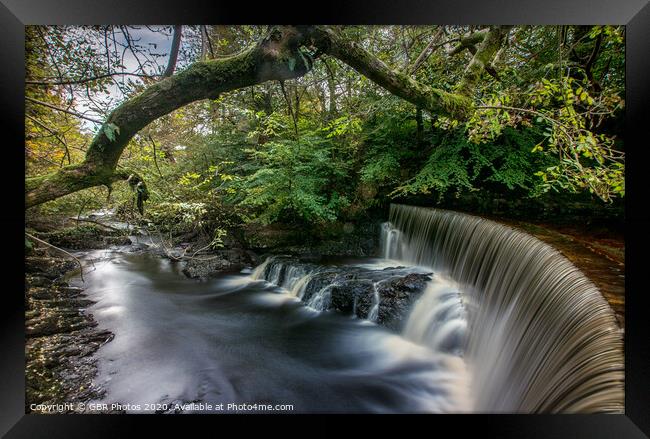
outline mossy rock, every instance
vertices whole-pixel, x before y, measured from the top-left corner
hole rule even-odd
[[[243,241],[247,248],[255,250],[273,250],[285,248],[297,245],[304,244],[308,237],[298,228],[280,224],[263,225],[255,224],[249,224],[243,228]]]
[[[57,247],[72,249],[91,249],[104,248],[111,245],[126,245],[130,244],[130,239],[118,231],[112,231],[92,224],[88,225],[83,224],[75,227],[70,227],[46,233],[41,233],[38,237]]]

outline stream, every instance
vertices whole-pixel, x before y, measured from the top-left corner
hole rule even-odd
[[[101,327],[112,330],[116,337],[97,352],[98,366],[97,383],[106,389],[105,398],[94,403],[118,403],[129,412],[173,411],[177,404],[197,403],[184,412],[213,412],[272,411],[337,413],[364,412],[458,412],[468,408],[462,360],[457,356],[437,353],[367,320],[328,311],[321,312],[305,304],[286,290],[264,280],[254,280],[250,274],[225,274],[207,281],[188,279],[181,272],[181,264],[145,252],[133,253],[114,249],[91,252],[85,255],[95,265],[85,276],[85,283],[77,283],[95,303],[89,309]],[[364,270],[381,272],[387,266],[382,260],[365,260]],[[212,404],[212,410],[206,410],[199,402]]]
[[[107,391],[99,404],[123,404],[126,412],[190,412],[194,411],[332,413],[458,413],[467,412],[546,413],[623,412],[623,335],[613,311],[596,286],[557,250],[528,234],[482,218],[456,212],[394,204],[381,230],[381,258],[321,260],[318,264],[283,255],[270,256],[257,267],[238,273],[221,273],[207,280],[189,279],[182,274],[182,264],[154,254],[138,245],[83,254],[91,268],[82,287],[94,303],[89,309],[101,327],[115,333],[115,339],[97,351],[98,373],[96,384]]]

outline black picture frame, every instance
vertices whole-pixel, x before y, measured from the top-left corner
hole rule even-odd
[[[0,373],[0,432],[8,437],[117,437],[150,431],[152,425],[168,430],[173,427],[194,428],[199,422],[214,432],[218,429],[225,435],[223,423],[237,423],[240,431],[271,422],[288,429],[297,417],[256,415],[252,422],[248,416],[220,415],[218,424],[211,416],[83,415],[24,415],[24,300],[19,292],[23,283],[22,233],[24,229],[24,174],[22,149],[24,144],[24,26],[31,24],[226,24],[307,23],[330,24],[626,24],[626,323],[625,346],[626,386],[624,415],[471,415],[416,416],[419,425],[441,434],[448,428],[453,434],[473,432],[478,437],[532,438],[643,438],[650,434],[650,335],[645,283],[647,266],[644,254],[650,243],[650,216],[646,211],[650,118],[650,5],[647,0],[509,0],[377,1],[373,3],[358,1],[308,3],[269,2],[261,6],[250,2],[182,0],[143,0],[136,3],[125,0],[0,0],[0,43],[3,66],[0,70],[3,157],[2,204],[0,221],[6,259],[1,309],[0,332],[2,359]],[[306,423],[317,427],[318,433],[339,432],[342,426],[309,416]],[[384,417],[360,422],[364,427],[383,426],[388,422],[405,426],[403,417]]]

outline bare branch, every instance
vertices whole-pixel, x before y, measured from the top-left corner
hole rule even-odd
[[[71,85],[82,84],[99,80],[115,76],[130,76],[151,79],[155,79],[159,77],[159,75],[152,75],[136,73],[122,72],[115,72],[113,73],[104,74],[87,78],[73,79],[64,79],[56,81],[50,81],[45,79],[24,81],[26,84],[31,85],[47,86],[62,85]]]
[[[59,251],[72,258],[76,261],[80,268],[80,277],[83,283],[84,282],[83,271],[83,266],[81,262],[78,258],[66,251],[49,243],[34,236],[26,232],[25,231],[25,235],[34,240],[40,243]]]
[[[173,35],[168,64],[162,76],[167,77],[171,76],[174,72],[176,66],[180,45],[182,30],[182,25],[175,25],[174,28]]]
[[[443,34],[443,28],[440,28],[439,30],[425,48],[419,55],[416,59],[414,63],[412,68],[410,69],[410,73],[415,74],[425,60],[429,58],[429,56],[433,53],[435,49],[434,47],[439,39]]]
[[[29,115],[25,116],[44,129],[52,134],[63,146],[65,150],[65,155],[68,159],[68,164],[71,164],[71,158],[68,146],[66,142],[62,139],[54,129],[50,128],[42,122],[35,118]]]
[[[68,110],[48,103],[26,96],[25,99],[31,102],[62,112],[72,115],[76,117],[84,119],[100,125],[104,122],[86,116],[79,113]]]

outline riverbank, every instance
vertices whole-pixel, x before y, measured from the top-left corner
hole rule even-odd
[[[82,289],[70,286],[65,280],[66,276],[77,271],[78,267],[74,261],[54,256],[41,251],[39,255],[27,256],[25,262],[25,322],[26,342],[25,346],[26,412],[50,413],[46,406],[67,403],[64,413],[79,413],[78,404],[101,396],[105,390],[92,383],[97,371],[96,361],[92,356],[99,348],[113,339],[111,331],[99,329],[93,316],[84,310],[94,302],[87,299]]]
[[[117,245],[132,244],[125,231],[98,222],[73,220],[68,218],[40,217],[30,219],[27,224],[30,236],[26,240],[25,275],[25,301],[26,413],[87,413],[79,404],[101,397],[105,390],[93,382],[97,372],[97,361],[93,355],[99,348],[112,340],[114,335],[110,330],[98,328],[98,323],[88,309],[94,302],[88,299],[83,287],[70,285],[67,280],[80,274],[80,262],[69,252],[106,248]],[[84,267],[84,273],[93,267]]]

